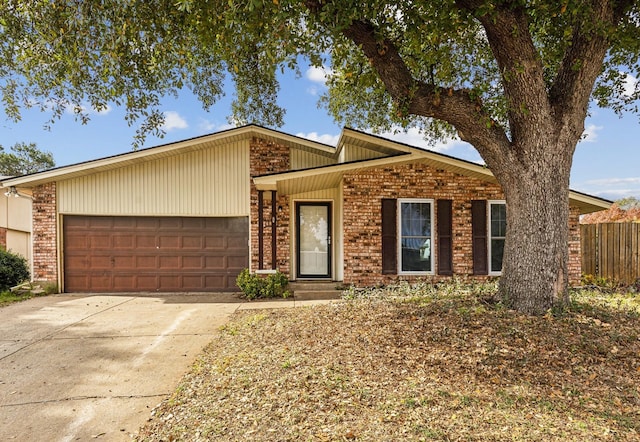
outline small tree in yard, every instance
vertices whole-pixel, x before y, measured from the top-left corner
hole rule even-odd
[[[316,66],[327,66],[329,92],[322,100],[332,115],[349,125],[374,129],[416,126],[435,138],[456,135],[475,146],[502,186],[508,206],[506,239],[500,293],[506,305],[534,315],[568,302],[568,186],[573,154],[582,133],[591,99],[620,111],[633,108],[639,90],[626,91],[627,74],[637,75],[640,46],[638,3],[631,0],[448,0],[433,1],[273,0],[173,0],[81,2],[71,1],[41,2],[10,0],[0,10],[0,77],[5,109],[10,116],[18,117],[21,105],[41,105],[59,115],[71,105],[83,119],[83,102],[101,110],[110,102],[128,107],[127,121],[144,118],[139,137],[161,127],[160,97],[188,86],[207,108],[222,94],[226,74],[236,82],[236,98],[233,108],[235,121],[280,125],[284,114],[275,101],[279,87],[276,72],[287,67],[295,68],[305,55]]]
[[[53,156],[50,152],[45,152],[38,149],[35,143],[25,144],[27,143],[17,143],[11,148],[11,152],[5,152],[3,147],[0,145],[0,175],[11,176],[22,175],[36,172],[55,167]]]

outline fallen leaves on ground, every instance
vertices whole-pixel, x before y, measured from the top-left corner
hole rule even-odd
[[[640,439],[640,307],[622,308],[590,304],[587,296],[563,314],[529,317],[482,301],[483,295],[449,293],[357,299],[316,307],[277,310],[247,311],[235,315],[200,356],[175,393],[156,408],[148,424],[139,431],[139,441],[399,441],[497,441],[604,440],[631,441]]]

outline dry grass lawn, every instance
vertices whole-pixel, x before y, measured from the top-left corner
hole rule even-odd
[[[640,295],[608,295],[597,292],[574,294],[572,309],[543,317],[526,317],[487,301],[492,287],[457,284],[436,288],[426,284],[411,290],[406,286],[360,294],[353,291],[344,302],[319,307],[265,311],[247,311],[236,315],[202,354],[174,394],[153,411],[150,421],[139,433],[139,441],[554,441],[640,441]]]

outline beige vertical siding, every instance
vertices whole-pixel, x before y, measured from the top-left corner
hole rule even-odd
[[[380,158],[386,156],[386,155],[380,152],[357,146],[349,145],[345,145],[343,149],[344,157],[344,162],[356,161],[369,159]]]
[[[6,246],[7,250],[20,255],[27,259],[27,261],[31,267],[31,256],[30,237],[30,233],[13,230],[8,230],[6,240],[7,244]]]
[[[58,182],[58,194],[59,212],[69,214],[78,213],[96,215],[150,215],[219,216],[245,216],[249,214],[249,146],[247,140],[227,145],[214,147],[155,160],[108,171]]]
[[[32,201],[27,197],[23,197],[17,198],[4,196],[6,189],[2,187],[0,198],[0,227],[4,227],[13,230],[27,232],[31,232],[31,215],[32,211],[31,207]]]
[[[333,158],[322,155],[315,154],[301,149],[291,149],[291,169],[294,170],[304,169],[328,165],[337,163]]]

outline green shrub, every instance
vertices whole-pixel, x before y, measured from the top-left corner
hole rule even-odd
[[[238,276],[236,280],[236,285],[243,291],[243,297],[250,300],[262,298],[286,298],[290,295],[287,289],[288,283],[288,278],[282,273],[278,271],[265,275],[251,274],[249,269],[244,269]]]
[[[0,249],[0,290],[6,290],[21,283],[29,280],[30,274],[27,262],[25,258],[21,256],[2,249]]]

